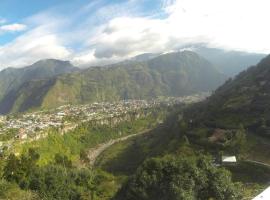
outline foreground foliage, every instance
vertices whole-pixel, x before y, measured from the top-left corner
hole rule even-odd
[[[77,199],[75,200],[94,199],[109,199],[116,192],[117,186],[112,175],[102,171],[93,171],[89,169],[78,169],[73,167],[71,161],[66,156],[57,154],[55,157],[55,161],[45,166],[40,167],[37,163],[40,155],[33,149],[29,149],[28,154],[25,154],[18,157],[12,154],[8,158],[7,163],[4,169],[3,176],[8,183],[6,187],[10,187],[13,186],[17,191],[21,191],[16,185],[16,184],[22,189],[26,191],[31,190],[38,194],[41,199],[54,200]],[[27,199],[32,199],[31,193],[24,193],[20,192],[24,195],[28,195]]]
[[[211,164],[211,160],[207,157],[203,156],[184,158],[178,158],[170,156],[167,156],[163,158],[153,158],[148,160],[138,169],[136,173],[121,190],[116,198],[116,199],[131,200],[154,200],[158,199],[167,200],[176,200],[209,199],[226,200],[241,199],[240,189],[240,185],[232,183],[230,172],[222,168],[216,168]]]

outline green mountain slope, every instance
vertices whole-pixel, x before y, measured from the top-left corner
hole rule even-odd
[[[196,112],[187,112],[187,115],[194,115],[189,117],[201,122],[205,121],[205,123],[211,126],[222,127],[236,127],[241,123],[246,126],[255,130],[262,126],[266,127],[270,121],[270,75],[270,56],[265,58],[255,66],[251,67],[245,71],[242,72],[233,79],[228,80],[224,85],[217,89],[213,95],[205,102],[193,108]]]
[[[7,112],[25,111],[31,108],[51,108],[65,104],[79,104],[100,101],[113,101],[123,99],[145,99],[154,98],[160,96],[178,96],[187,95],[198,92],[213,90],[225,80],[225,76],[217,71],[208,61],[200,57],[195,53],[186,51],[184,52],[165,54],[144,62],[121,63],[105,67],[93,67],[85,70],[58,76],[52,79],[48,79],[37,81],[31,81],[19,88],[15,93],[16,95],[7,98],[7,102],[11,103],[8,110],[4,110]],[[32,97],[38,97],[37,101]]]
[[[70,62],[51,59],[46,60],[42,60],[37,62],[32,65],[22,68],[9,68],[5,69],[0,72],[0,113],[4,113],[8,112],[12,110],[13,102],[21,95],[17,92],[22,88],[26,88],[27,82],[32,81],[51,78],[58,75],[71,72],[79,70],[73,66]],[[34,87],[39,87],[36,84]],[[32,84],[30,88],[33,87],[33,84]]]

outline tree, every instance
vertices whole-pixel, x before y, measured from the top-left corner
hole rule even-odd
[[[80,160],[84,162],[85,163],[89,163],[90,161],[88,157],[87,151],[83,150],[81,150],[80,153]]]
[[[247,147],[246,131],[245,130],[243,125],[241,123],[236,131],[234,135],[231,140],[229,147],[229,149],[232,153],[237,154],[242,154],[246,151]]]
[[[14,154],[10,154],[8,158],[7,159],[7,163],[5,167],[4,168],[3,176],[7,181],[14,182],[18,182],[20,179],[20,175],[21,177],[19,170],[20,161]]]
[[[6,180],[12,182],[16,182],[22,188],[27,188],[29,184],[29,176],[36,171],[37,167],[37,162],[39,158],[39,154],[35,151],[36,150],[31,148],[28,150],[28,154],[22,154],[19,158],[14,155],[15,154],[10,154],[10,155],[7,160],[6,166],[4,167],[4,171],[3,176]]]
[[[183,120],[180,122],[180,134],[185,134],[187,131],[188,127],[187,123]]]
[[[186,145],[190,145],[190,143],[188,137],[185,135],[183,135],[183,144]]]
[[[227,170],[214,167],[211,163],[211,158],[201,155],[197,157],[179,158],[169,156],[162,158],[153,158],[148,160],[139,168],[134,176],[124,185],[114,199],[121,200],[154,200],[158,199],[167,200],[191,200],[195,199],[202,200],[208,199],[231,200],[241,199],[241,196],[239,187],[231,181],[231,175]]]
[[[28,153],[28,155],[31,161],[35,163],[39,160],[40,156],[38,152],[34,149],[33,148],[29,148]]]
[[[72,166],[72,161],[68,159],[69,158],[65,155],[57,154],[55,156],[55,164],[60,165],[66,168],[71,168]]]

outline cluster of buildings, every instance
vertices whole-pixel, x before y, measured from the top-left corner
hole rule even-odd
[[[131,112],[138,110],[150,108],[162,105],[170,106],[171,105],[175,105],[181,103],[191,103],[199,101],[203,99],[208,95],[205,94],[200,94],[196,95],[181,97],[172,97],[159,99],[147,100],[129,100],[114,102],[106,102],[96,103],[81,105],[68,105],[62,106],[52,110],[34,112],[17,115],[0,116],[0,135],[9,133],[13,131],[14,134],[10,140],[36,140],[42,137],[46,131],[50,128],[57,128],[62,133],[75,128],[79,123],[84,122],[96,120],[100,120],[108,117],[112,118]],[[0,146],[2,144],[0,140]]]

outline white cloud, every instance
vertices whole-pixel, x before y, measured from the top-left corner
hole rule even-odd
[[[270,2],[267,0],[262,0],[258,1],[254,0],[206,0],[202,1],[198,0],[176,0],[167,10],[170,16],[168,19],[170,22],[178,36],[189,36],[193,37],[200,36],[208,37],[210,45],[222,47],[229,49],[236,49],[257,52],[270,52],[270,40],[269,36],[270,32],[270,27],[266,25],[270,16],[268,9],[270,6]],[[176,23],[179,26],[176,28]]]
[[[109,58],[126,58],[140,53],[149,52],[159,52],[175,50],[186,44],[199,43],[204,43],[212,47],[218,47],[230,50],[241,50],[251,52],[255,52],[270,53],[270,28],[267,24],[270,17],[270,13],[266,10],[270,7],[270,3],[266,0],[257,1],[253,0],[203,0],[164,0],[164,9],[168,16],[164,19],[160,19],[145,17],[117,17],[102,25],[101,30],[88,40],[87,44],[92,53],[89,60],[85,59],[89,54],[85,53],[83,61],[96,62],[99,60],[109,60]]]
[[[1,31],[4,32],[16,32],[25,30],[27,27],[26,25],[17,23],[13,23],[15,24],[9,24],[0,26],[0,33]]]
[[[31,63],[39,59],[51,57],[62,59],[71,59],[75,64],[92,65],[103,64],[115,61],[119,61],[141,53],[150,52],[166,52],[177,49],[184,45],[192,43],[205,43],[212,47],[219,47],[227,49],[242,50],[252,52],[259,52],[270,53],[270,28],[267,23],[270,16],[268,10],[270,3],[268,0],[203,0],[164,0],[160,10],[162,18],[157,18],[157,14],[142,15],[141,11],[136,6],[140,0],[131,0],[121,4],[112,4],[105,6],[100,3],[89,4],[77,12],[67,15],[62,15],[54,11],[40,13],[24,21],[28,28],[28,31],[24,33],[13,41],[3,46],[0,46],[0,66],[20,66]]]
[[[61,44],[61,39],[56,35],[48,31],[48,27],[44,27],[40,26],[28,32],[17,38],[12,42],[0,47],[0,66],[2,67],[15,66],[13,67],[20,66],[24,66],[32,63],[38,60],[48,58],[65,59],[69,58],[71,54],[71,50],[70,50]]]

